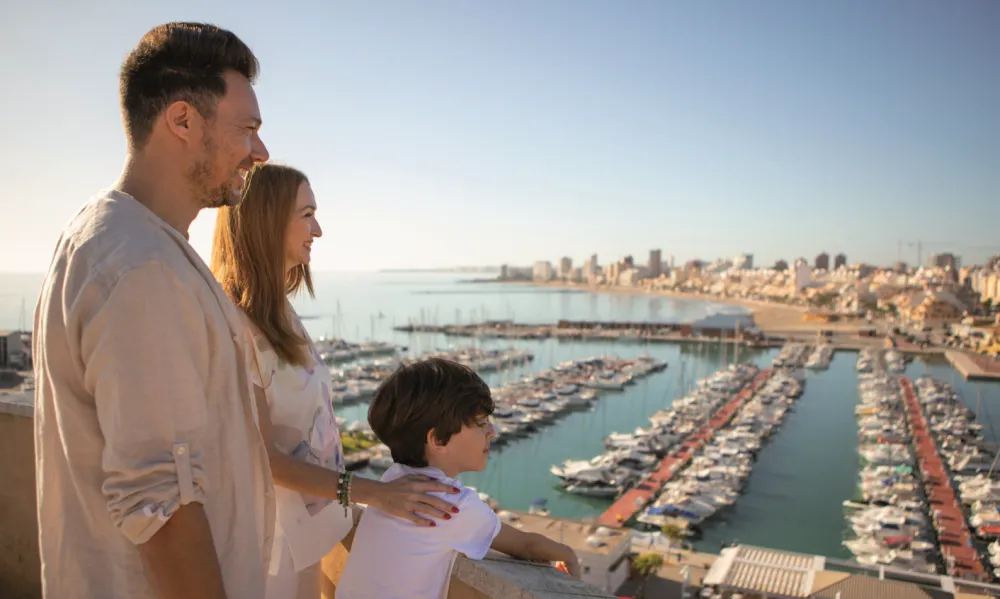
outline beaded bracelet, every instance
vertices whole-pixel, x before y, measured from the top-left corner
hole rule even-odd
[[[345,472],[340,475],[338,482],[338,489],[337,494],[338,502],[345,508],[345,516],[347,516],[351,501],[352,492],[352,483],[353,475],[349,472]]]

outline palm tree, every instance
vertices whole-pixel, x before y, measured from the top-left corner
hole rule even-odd
[[[633,571],[642,576],[635,596],[639,599],[643,599],[644,595],[644,589],[649,577],[656,572],[663,566],[664,560],[662,555],[655,553],[647,553],[638,556],[632,563]]]
[[[669,523],[662,526],[661,530],[662,534],[670,540],[672,546],[674,542],[679,542],[685,537],[682,528],[675,524]]]

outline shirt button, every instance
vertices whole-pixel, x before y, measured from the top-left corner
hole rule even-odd
[[[176,450],[176,454],[179,455],[185,455],[186,453],[186,448],[184,447],[178,447]]]

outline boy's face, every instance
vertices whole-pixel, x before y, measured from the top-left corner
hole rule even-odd
[[[436,443],[430,449],[429,461],[450,476],[454,476],[461,472],[482,471],[486,467],[489,456],[491,441],[496,435],[487,415],[481,415],[471,424],[465,424],[459,432],[451,436],[447,443],[443,445]]]

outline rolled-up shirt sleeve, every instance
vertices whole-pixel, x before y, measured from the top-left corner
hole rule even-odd
[[[206,480],[202,463],[207,431],[207,383],[210,354],[204,311],[194,292],[169,268],[154,262],[135,268],[121,277],[100,306],[94,306],[82,327],[81,350],[87,391],[94,396],[99,424],[104,440],[102,466],[104,473],[103,490],[110,518],[128,539],[137,544],[145,543],[163,526],[180,506],[193,502],[204,503]]]

